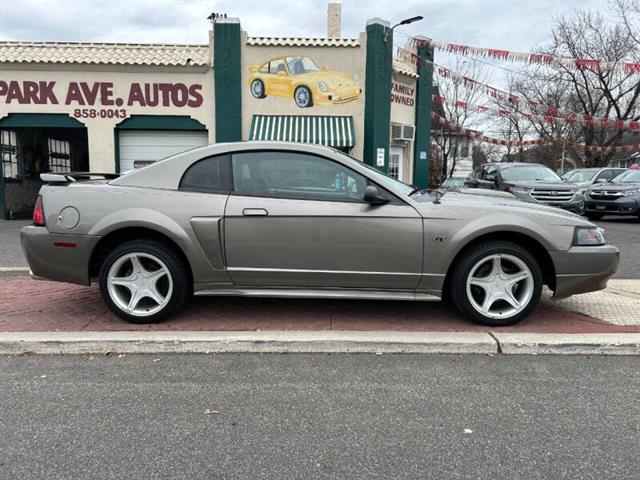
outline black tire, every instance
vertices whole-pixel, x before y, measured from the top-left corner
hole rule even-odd
[[[265,88],[263,81],[259,79],[254,79],[251,83],[250,90],[253,97],[256,98],[261,99],[266,97]]]
[[[295,89],[294,94],[294,101],[298,107],[303,108],[313,107],[313,100],[311,91],[308,87],[304,86],[300,86]]]
[[[600,213],[587,212],[586,215],[586,216],[589,220],[593,220],[595,221],[599,220],[603,218],[604,214]]]
[[[488,241],[488,242],[477,245],[464,252],[457,260],[451,272],[451,277],[448,284],[449,288],[448,293],[454,304],[466,319],[479,324],[491,326],[504,326],[516,324],[526,318],[537,305],[540,299],[543,283],[542,271],[535,259],[528,251],[516,244],[504,241]],[[521,311],[510,317],[496,318],[484,315],[473,306],[467,294],[467,279],[475,265],[484,258],[495,254],[505,254],[513,256],[524,262],[530,271],[533,282],[533,289],[530,300]]]
[[[183,306],[191,291],[190,278],[187,268],[173,250],[160,242],[152,240],[133,240],[120,245],[110,252],[102,263],[99,274],[99,284],[103,299],[112,312],[128,322],[137,324],[156,323],[175,313]],[[128,313],[118,306],[109,292],[108,279],[109,271],[116,261],[129,254],[135,253],[148,254],[156,257],[164,263],[171,277],[172,285],[172,291],[166,304],[162,309],[152,315],[144,316],[135,315]]]

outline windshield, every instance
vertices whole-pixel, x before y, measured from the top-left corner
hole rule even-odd
[[[306,57],[287,57],[286,59],[289,71],[293,75],[302,74],[319,71],[318,66],[310,58]]]
[[[581,169],[579,170],[573,170],[569,172],[562,176],[563,179],[568,181],[575,182],[584,182],[591,181],[597,173],[599,169]]]
[[[356,162],[358,165],[363,166],[370,171],[370,176],[378,183],[382,186],[388,188],[394,188],[400,190],[403,194],[408,195],[413,192],[415,188],[381,172],[375,168],[351,156],[337,150],[334,150],[348,160],[348,162]]]
[[[550,181],[554,182],[562,180],[559,176],[548,167],[532,165],[533,166],[513,166],[509,167],[505,166],[502,169],[502,177],[508,181]]]
[[[611,181],[614,183],[640,183],[640,170],[629,170],[616,177]]]

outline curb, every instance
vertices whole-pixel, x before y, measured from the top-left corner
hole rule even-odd
[[[136,354],[152,353],[156,354],[169,353],[420,353],[443,354],[507,354],[616,355],[640,355],[640,333],[612,334],[554,334],[451,332],[376,332],[354,331],[281,331],[207,332],[165,332],[0,332],[0,355],[42,354],[46,355],[124,353]]]
[[[498,352],[496,341],[489,334],[468,332],[378,332],[344,331],[264,331],[228,332],[6,332],[0,333],[0,355],[37,354],[84,354],[119,353],[415,353],[492,354]]]
[[[569,355],[573,354],[586,355],[640,355],[640,333],[596,333],[574,334],[494,333],[494,337],[498,343],[501,353],[506,354],[558,354]]]

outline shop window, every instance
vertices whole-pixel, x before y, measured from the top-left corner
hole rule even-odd
[[[460,146],[460,155],[463,159],[469,157],[469,153],[470,147],[468,140],[464,139],[466,140],[462,140],[462,142]]]
[[[50,171],[56,173],[68,172],[72,171],[71,154],[70,141],[60,140],[52,138],[48,138],[48,149],[49,153],[48,158]]]
[[[0,130],[0,152],[2,163],[3,178],[8,179],[19,179],[19,172],[17,154],[17,137],[15,131],[7,130]]]

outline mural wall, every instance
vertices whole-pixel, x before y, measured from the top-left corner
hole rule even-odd
[[[241,59],[242,67],[243,139],[253,138],[251,129],[255,116],[285,116],[293,136],[295,125],[314,125],[315,143],[329,144],[338,142],[350,133],[356,142],[349,152],[360,159],[362,155],[364,109],[365,43],[366,36],[362,34],[357,42],[353,41],[336,46],[303,45],[311,39],[284,39],[277,45],[270,43],[260,44],[259,39],[254,39],[250,42],[243,31]],[[339,117],[337,122],[330,117]]]

